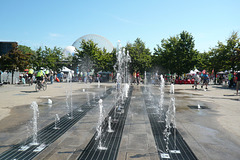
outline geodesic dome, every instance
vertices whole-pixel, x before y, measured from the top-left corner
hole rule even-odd
[[[74,56],[74,55],[76,52],[76,48],[73,46],[66,46],[68,47],[64,48],[63,52],[63,56],[66,57],[70,56]]]
[[[77,47],[75,48],[80,49],[80,45],[82,41],[83,40],[87,41],[91,40],[95,43],[96,43],[98,47],[102,49],[105,48],[109,53],[112,52],[113,48],[113,46],[111,42],[105,38],[99,35],[93,34],[87,34],[89,35],[85,35],[81,37],[74,42],[72,46]]]

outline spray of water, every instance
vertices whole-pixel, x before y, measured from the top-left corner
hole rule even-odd
[[[201,109],[201,107],[199,103],[198,105],[198,109]]]
[[[167,111],[166,114],[165,123],[166,121],[165,129],[163,133],[164,134],[164,138],[166,145],[166,152],[170,151],[169,150],[169,137],[171,134],[171,129],[175,130],[174,131],[174,148],[176,148],[176,130],[175,113],[175,98],[171,98],[170,101],[170,103]]]
[[[111,121],[112,123],[111,116],[109,116],[108,123],[108,128],[107,132],[111,133],[114,132],[111,127]]]
[[[170,89],[170,94],[174,94],[174,84],[171,84]]]
[[[33,102],[32,103],[30,108],[33,110],[33,116],[32,120],[33,126],[33,140],[31,144],[29,145],[37,145],[39,144],[37,140],[38,123],[37,122],[39,115],[38,105],[35,101]]]
[[[99,138],[99,142],[98,149],[101,150],[106,150],[107,148],[102,146],[102,126],[104,117],[103,112],[103,106],[102,102],[103,102],[101,98],[99,101],[99,117],[97,129],[97,134],[95,138],[95,140],[98,140]]]
[[[164,117],[163,110],[164,96],[164,92],[165,82],[163,76],[164,75],[159,76],[161,77],[160,92],[160,97],[159,106],[159,110],[157,111],[159,114],[159,118],[161,123],[163,120],[163,115]]]
[[[53,129],[60,129],[57,125],[60,121],[60,119],[57,113],[55,116],[55,125]]]
[[[68,114],[69,118],[69,119],[73,119],[73,111],[72,96],[72,73],[70,72],[68,72],[67,80],[66,93],[66,106],[68,110],[69,116]],[[70,100],[70,104],[69,106],[69,102]]]

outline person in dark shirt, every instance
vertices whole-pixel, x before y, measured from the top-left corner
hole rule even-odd
[[[238,92],[240,84],[240,72],[239,70],[236,76],[237,78],[236,87],[236,91],[237,93],[236,94],[238,95]]]

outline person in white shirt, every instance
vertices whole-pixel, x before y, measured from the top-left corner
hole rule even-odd
[[[201,79],[198,72],[194,75],[193,79],[194,77],[194,81],[195,91],[197,88],[197,86]]]

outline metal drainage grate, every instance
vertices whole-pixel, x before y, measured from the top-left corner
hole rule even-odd
[[[164,139],[164,135],[163,133],[165,129],[165,122],[159,122],[159,117],[157,114],[153,114],[153,109],[155,108],[152,108],[148,105],[152,104],[148,102],[150,101],[145,98],[148,96],[144,95],[143,96],[146,106],[148,115],[150,122],[153,134],[158,151],[159,157],[161,159],[167,159],[190,160],[196,160],[197,158],[184,140],[178,130],[176,129],[171,128],[168,143],[169,150],[167,152],[166,149],[166,142]],[[153,100],[156,101],[155,97]],[[142,91],[143,93],[143,89],[142,87]],[[150,92],[149,90],[146,92]]]
[[[76,108],[73,112],[73,119],[69,119],[69,118],[68,114],[67,114],[60,118],[60,122],[56,125],[60,128],[58,129],[53,129],[55,126],[55,122],[52,123],[39,131],[38,132],[38,141],[42,143],[35,145],[31,145],[32,141],[33,141],[32,137],[28,138],[27,140],[20,143],[14,146],[8,150],[0,154],[0,159],[3,160],[8,160],[21,159],[30,160],[34,158],[36,156],[42,151],[47,148],[47,147],[61,136],[76,123],[82,118],[86,115],[87,112],[93,108],[95,102],[93,99],[90,101],[91,107],[89,107],[88,103],[83,104],[81,107],[83,111],[84,112],[79,112]],[[111,92],[112,88],[111,88],[107,90],[107,92],[100,98],[105,99],[109,94],[110,96]]]
[[[128,98],[125,100],[124,107],[124,113],[120,114],[116,114],[116,117],[115,117],[118,121],[115,123],[113,123],[112,128],[115,131],[112,133],[108,133],[107,131],[108,125],[107,120],[109,116],[114,117],[114,109],[115,107],[112,108],[102,125],[103,127],[104,134],[102,136],[102,146],[106,147],[108,149],[106,150],[98,150],[99,140],[95,140],[95,139],[97,132],[94,135],[91,140],[81,154],[78,159],[79,160],[106,160],[113,160],[117,159],[117,156],[122,136],[122,133],[124,128],[125,122],[127,115],[128,110],[131,99],[132,92],[132,88],[131,86]]]

